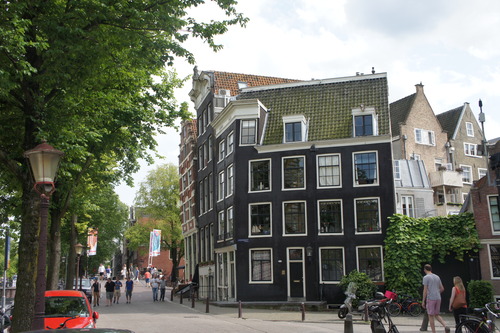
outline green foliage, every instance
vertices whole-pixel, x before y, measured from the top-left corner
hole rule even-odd
[[[352,270],[348,275],[343,276],[339,284],[339,286],[342,290],[346,291],[348,286],[350,282],[356,282],[356,295],[357,299],[356,300],[360,299],[365,300],[373,298],[374,294],[377,289],[376,285],[372,281],[367,274],[360,272],[356,270]]]
[[[482,308],[488,303],[493,301],[493,287],[490,281],[474,280],[470,280],[467,286],[467,289],[469,300],[468,308]]]
[[[385,258],[384,265],[386,277],[387,289],[395,290],[399,293],[408,294],[417,297],[421,286],[423,264],[431,262],[434,257],[443,262],[447,255],[454,255],[456,259],[463,260],[465,253],[472,251],[477,251],[480,244],[473,217],[470,213],[457,215],[441,216],[417,219],[397,214],[389,218],[390,222],[385,240]]]
[[[176,119],[188,117],[187,108],[178,105],[174,98],[174,91],[185,82],[169,69],[175,59],[183,58],[194,64],[194,55],[183,45],[190,37],[199,38],[216,51],[222,46],[215,44],[215,37],[226,32],[230,25],[244,25],[248,20],[235,10],[236,0],[216,0],[212,1],[224,16],[219,20],[200,22],[189,14],[190,9],[204,6],[205,0],[184,1],[180,0],[163,1],[135,0],[41,1],[9,0],[0,3],[0,180],[8,179],[22,202],[20,242],[19,284],[25,286],[25,293],[17,292],[13,327],[15,331],[30,330],[34,307],[34,290],[38,220],[32,209],[36,207],[28,169],[23,152],[34,147],[44,139],[56,148],[65,152],[58,178],[57,192],[51,201],[51,212],[56,211],[58,216],[52,216],[53,226],[60,222],[68,210],[73,195],[84,181],[95,186],[123,181],[131,182],[133,173],[139,169],[139,160],[152,161],[151,153],[157,145],[155,135],[162,132],[165,126],[174,126]]]
[[[148,173],[145,181],[140,184],[139,190],[136,195],[136,214],[139,220],[135,225],[128,229],[125,235],[129,242],[129,248],[135,249],[148,244],[150,232],[154,229],[158,229],[162,230],[162,246],[167,249],[179,251],[178,258],[182,257],[183,239],[181,228],[179,200],[179,179],[178,170],[176,166],[172,164],[165,164],[158,167]]]

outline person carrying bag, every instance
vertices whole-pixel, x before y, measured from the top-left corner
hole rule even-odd
[[[449,311],[452,311],[454,315],[456,324],[457,326],[460,322],[460,315],[465,315],[467,311],[466,291],[461,278],[458,275],[453,278],[454,285],[450,299]]]

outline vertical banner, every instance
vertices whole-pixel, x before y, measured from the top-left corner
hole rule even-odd
[[[149,255],[153,257],[155,256],[159,256],[160,254],[161,231],[161,230],[154,229],[150,234],[150,251]]]
[[[96,255],[97,247],[97,236],[98,232],[97,228],[88,228],[87,248],[89,249],[87,253],[88,253],[88,256],[95,255]]]

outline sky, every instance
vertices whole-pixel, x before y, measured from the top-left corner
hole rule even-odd
[[[226,34],[216,38],[216,42],[223,45],[223,49],[215,53],[204,43],[198,40],[188,40],[184,46],[194,54],[199,71],[212,70],[305,80],[354,76],[357,72],[370,74],[373,66],[377,73],[387,72],[389,88],[389,103],[415,93],[415,84],[424,84],[424,91],[435,114],[451,110],[468,102],[477,118],[479,113],[478,100],[482,100],[486,121],[484,125],[487,140],[500,136],[500,113],[497,109],[500,105],[500,0],[453,0],[428,0],[412,1],[388,0],[240,0],[236,9],[250,19],[245,28],[232,26]],[[143,162],[140,171],[134,176],[136,188],[121,185],[116,188],[122,202],[132,206],[138,184],[145,179],[146,174],[160,164],[169,163],[178,164],[179,134],[175,129],[166,129],[166,134],[157,137],[159,154],[165,157],[148,166]],[[223,19],[222,13],[213,3],[198,7],[188,14],[200,20]],[[193,66],[178,58],[173,66],[181,78],[193,74]],[[176,97],[179,103],[187,100],[193,113],[194,109],[188,95],[191,88],[191,80],[187,80],[184,88],[177,90]]]

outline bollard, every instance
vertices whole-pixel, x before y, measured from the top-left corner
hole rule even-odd
[[[302,321],[305,321],[305,305],[303,301],[301,304],[301,311],[302,317]]]
[[[174,297],[174,288],[172,288],[171,293],[171,295],[170,300],[173,301]]]
[[[195,308],[195,299],[193,294],[191,294],[191,308]]]
[[[242,303],[240,299],[238,307],[238,318],[242,318]]]
[[[344,323],[344,333],[353,333],[353,323],[352,314],[347,314]]]
[[[421,326],[420,331],[427,331],[428,327],[428,322],[429,318],[428,317],[427,311],[428,310],[424,309],[424,313],[423,320]]]
[[[180,304],[183,304],[183,294],[181,291],[180,296]]]
[[[209,298],[207,295],[206,302],[206,313],[209,313]]]

